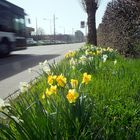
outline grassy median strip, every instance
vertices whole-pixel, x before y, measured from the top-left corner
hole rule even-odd
[[[140,59],[127,59],[122,57],[114,50],[110,48],[105,48],[95,47],[91,45],[86,45],[75,51],[71,51],[66,54],[64,59],[60,62],[49,65],[47,61],[40,63],[40,77],[29,84],[25,83],[21,83],[21,94],[15,99],[10,101],[10,104],[6,104],[3,100],[0,100],[0,139],[15,140],[44,140],[48,139],[51,140],[55,139],[66,140],[94,140],[92,139],[101,140],[109,139],[116,140],[132,139],[139,140],[140,138],[140,75]],[[30,69],[30,73],[34,70]]]

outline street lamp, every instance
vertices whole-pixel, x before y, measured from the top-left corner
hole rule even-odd
[[[38,25],[37,16],[36,19],[36,39],[38,42]]]
[[[50,35],[52,33],[51,22],[51,20],[53,20],[53,39],[55,44],[56,40],[56,19],[58,19],[57,16],[56,18],[54,13],[53,18],[53,19],[50,19],[44,18],[44,20],[50,20]]]
[[[51,21],[52,19],[47,18],[43,18],[43,20],[49,20],[50,22],[50,36],[52,33]]]
[[[38,29],[37,24],[37,17],[36,20],[36,36],[37,34],[37,27]]]
[[[57,16],[56,18],[54,13],[53,17],[53,21],[54,29],[54,43],[56,43],[56,23],[55,22],[57,18],[58,20]]]

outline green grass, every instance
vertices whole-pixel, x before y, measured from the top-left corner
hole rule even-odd
[[[87,45],[79,50],[74,55],[70,55],[57,64],[55,63],[50,65],[51,75],[57,75],[63,74],[67,79],[66,85],[63,87],[57,86],[57,94],[53,94],[42,99],[42,95],[46,92],[46,88],[50,88],[48,81],[48,74],[44,72],[40,77],[36,79],[36,82],[31,83],[29,89],[20,95],[15,99],[10,101],[12,107],[3,107],[0,110],[8,117],[5,119],[1,118],[0,129],[0,139],[13,140],[34,140],[58,139],[63,140],[112,140],[139,140],[140,138],[140,75],[140,59],[128,59],[124,58],[115,52],[109,49],[104,50]],[[78,80],[78,85],[75,89],[79,96],[72,104],[67,98],[68,91],[72,88],[70,81],[72,79]],[[91,81],[87,84],[82,83],[83,75],[86,72],[92,76]],[[103,63],[103,54],[108,56],[107,60]],[[114,64],[114,60],[118,60],[116,64]],[[55,79],[53,85],[57,85]],[[6,108],[10,112],[5,113]],[[13,117],[10,116],[16,116],[17,120]],[[83,55],[87,58],[82,57]]]

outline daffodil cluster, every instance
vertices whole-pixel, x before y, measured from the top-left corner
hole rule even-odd
[[[64,88],[66,84],[67,79],[61,74],[57,76],[55,75],[48,75],[47,80],[47,82],[49,86],[48,89],[47,87],[45,93],[43,93],[42,98],[45,99],[43,98],[48,97],[53,94],[57,94],[57,88],[59,87],[63,87]]]
[[[50,66],[48,60],[43,61],[45,62],[39,62],[39,70],[44,73],[49,74],[51,73]],[[41,74],[38,70],[33,68],[29,68],[28,71],[29,75],[30,74],[34,72],[40,75]]]
[[[50,88],[46,88],[46,90],[44,94],[43,92],[42,99],[45,99],[45,97],[48,97],[53,94],[57,94],[57,85],[53,85],[55,86],[51,85]]]
[[[74,51],[69,51],[69,52],[65,54],[65,58],[71,58],[75,56],[76,52]]]
[[[9,108],[11,108],[11,105],[2,99],[0,98],[0,119],[6,120],[8,116],[7,115],[10,115],[10,113],[9,113]],[[23,120],[21,120],[20,118],[12,115],[12,116],[10,116],[17,123],[23,122]],[[8,114],[6,115],[6,114]]]
[[[12,106],[10,104],[5,102],[4,100],[0,98],[0,119],[6,119],[8,117],[6,115],[1,112],[3,112],[7,114],[9,113],[8,109],[6,108]]]
[[[40,69],[44,72],[48,74],[50,74],[50,69],[49,64],[47,60],[43,61],[45,62],[40,62],[39,65]]]
[[[81,82],[80,82],[76,79],[70,79],[70,81],[67,81],[67,78],[63,75],[62,74],[58,75],[48,75],[47,80],[48,86],[42,96],[42,99],[46,99],[44,98],[49,97],[52,95],[60,95],[59,91],[61,90],[62,93],[62,90],[66,89],[67,93],[66,94],[66,99],[67,99],[69,103],[75,103],[77,99],[79,96],[79,91],[78,93],[79,85],[85,84],[83,85],[87,85],[91,80],[91,75],[87,74],[88,73],[83,73]]]
[[[108,60],[110,59],[114,61],[115,63],[113,64],[116,64],[115,58],[114,54],[115,56],[116,51],[109,47],[107,48],[96,47],[92,45],[85,45],[87,46],[83,46],[79,51],[75,52],[70,51],[70,52],[65,55],[65,58],[69,60],[70,66],[73,68],[71,69],[76,69],[79,64],[86,65],[86,63],[92,61],[96,58],[102,63],[102,62],[104,63]],[[79,55],[75,55],[76,52]],[[81,52],[83,53],[78,53]],[[79,57],[74,57],[77,56]],[[74,52],[74,56],[73,54]]]
[[[98,47],[91,45],[85,45],[87,46],[83,46],[82,49],[83,50],[85,51],[85,54],[90,55],[88,54],[92,54],[96,55],[101,54],[107,51],[108,52],[112,52],[117,50],[113,50],[112,48],[108,47],[106,48]]]

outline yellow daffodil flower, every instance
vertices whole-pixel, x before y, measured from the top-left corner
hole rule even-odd
[[[48,77],[48,84],[51,85],[53,84],[53,77],[54,76],[50,75]]]
[[[90,50],[89,55],[92,55],[93,52],[91,51]]]
[[[55,74],[53,77],[53,80],[56,80],[57,76]]]
[[[46,95],[47,97],[53,94],[56,94],[57,92],[57,86],[55,85],[56,86],[51,85],[51,87],[49,89],[47,88],[45,93],[43,93],[42,98],[43,99],[45,99]]]
[[[55,75],[49,75],[48,78],[48,84],[51,85],[54,83],[54,79],[55,81],[57,76]]]
[[[72,88],[76,88],[78,85],[78,80],[72,79],[71,80],[71,84]]]
[[[42,99],[45,99],[45,94],[43,92]]]
[[[62,74],[60,75],[56,78],[56,79],[58,86],[64,87],[66,83],[66,79]]]
[[[70,89],[68,92],[67,96],[65,97],[68,99],[69,103],[74,103],[78,97],[79,95],[76,91],[75,89]]]
[[[68,54],[66,52],[65,57],[66,58],[68,58]]]
[[[86,56],[90,54],[89,53],[87,49],[85,52]]]
[[[74,57],[76,53],[74,50],[72,53],[71,51],[71,57]]]
[[[101,54],[101,51],[97,50],[96,53],[97,55]]]
[[[50,93],[51,92],[56,94],[57,92],[57,86],[55,85],[56,86],[51,85],[50,89]]]
[[[89,82],[90,80],[91,82],[91,75],[88,75],[86,72],[85,74],[84,72],[83,77],[82,83],[88,84]]]
[[[53,94],[54,93],[47,88],[46,91],[46,96],[49,96]]]

